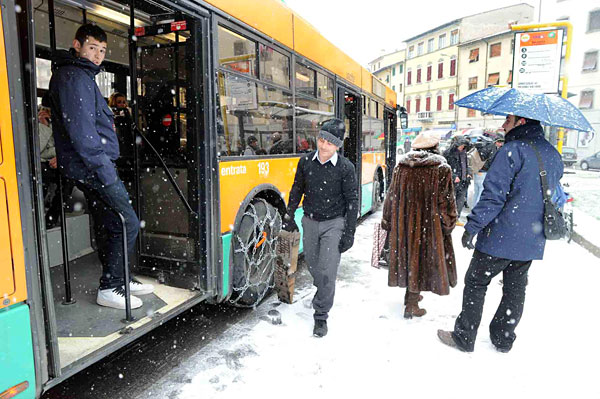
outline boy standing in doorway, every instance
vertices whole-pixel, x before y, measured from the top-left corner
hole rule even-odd
[[[100,72],[107,48],[107,36],[103,29],[92,24],[85,24],[78,29],[69,51],[59,50],[53,56],[53,73],[49,88],[51,100],[53,131],[60,173],[73,180],[84,193],[93,219],[99,257],[103,268],[97,299],[99,305],[120,309],[125,309],[125,298],[123,266],[123,234],[121,221],[115,210],[124,216],[127,233],[127,248],[130,253],[134,247],[139,229],[139,221],[131,205],[127,191],[119,177],[114,162],[119,158],[119,144],[114,128],[113,114],[102,95],[95,81],[95,76]],[[142,307],[142,301],[134,295],[150,294],[155,287],[132,280],[130,284],[132,309]]]

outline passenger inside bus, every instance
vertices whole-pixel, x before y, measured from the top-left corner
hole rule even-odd
[[[123,259],[124,253],[121,221],[116,212],[120,213],[125,219],[127,234],[127,251],[132,254],[139,229],[139,221],[130,203],[126,189],[118,176],[114,163],[119,155],[118,139],[114,130],[113,116],[94,80],[106,55],[107,36],[103,29],[95,25],[86,24],[77,29],[70,51],[62,50],[55,52],[53,60],[56,66],[51,79],[49,88],[53,116],[52,123],[60,170],[66,177],[76,181],[76,185],[84,192],[94,221],[96,241],[103,269],[96,301],[100,305],[120,309],[125,309],[125,301]],[[129,284],[131,294],[131,308],[140,308],[143,303],[137,296],[151,293],[155,288],[150,284],[144,284],[134,279]]]

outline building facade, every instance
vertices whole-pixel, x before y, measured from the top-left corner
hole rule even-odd
[[[458,97],[462,98],[478,90],[495,85],[510,86],[512,82],[512,72],[514,41],[514,32],[507,30],[502,32],[459,44],[459,54]],[[486,114],[474,110],[458,107],[458,129],[477,128],[495,130],[501,126],[506,117]]]
[[[600,152],[600,113],[600,3],[596,0],[562,0],[544,2],[542,8],[542,21],[569,21],[573,26],[573,33],[570,61],[564,64],[562,72],[568,79],[567,90],[569,94],[569,100],[578,107],[595,129],[595,133],[586,133],[568,130],[564,145],[576,149],[579,159],[595,154]]]
[[[461,61],[459,45],[466,44],[485,37],[490,37],[506,30],[510,24],[523,24],[532,22],[534,10],[532,6],[527,4],[519,4],[506,7],[454,20],[406,40],[406,53],[404,103],[409,113],[409,125],[426,129],[453,129],[462,124],[461,114],[454,105],[454,101],[459,98],[459,85],[462,81],[457,77],[463,73],[460,69]]]
[[[369,71],[375,75],[380,80],[390,87],[397,93],[397,104],[402,105],[404,104],[404,76],[405,50],[402,49],[379,57],[369,63]]]

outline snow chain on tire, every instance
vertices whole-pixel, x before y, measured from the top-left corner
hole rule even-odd
[[[273,286],[278,236],[281,229],[281,217],[277,210],[264,199],[256,198],[247,207],[233,236],[233,294],[229,302],[235,306],[244,307],[252,307],[258,305]]]

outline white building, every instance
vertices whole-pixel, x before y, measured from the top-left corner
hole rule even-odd
[[[391,53],[380,56],[369,63],[369,71],[375,75],[380,80],[390,87],[397,93],[397,104],[402,105],[404,104],[404,77],[405,49],[397,50]]]
[[[567,132],[565,146],[576,148],[579,159],[593,154],[600,151],[600,88],[600,2],[596,0],[546,0],[542,5],[542,22],[559,21],[569,21],[573,26],[572,46],[570,59],[563,71],[568,78],[567,90],[572,96],[568,99],[579,108],[595,129],[595,134],[591,135],[574,131]]]

